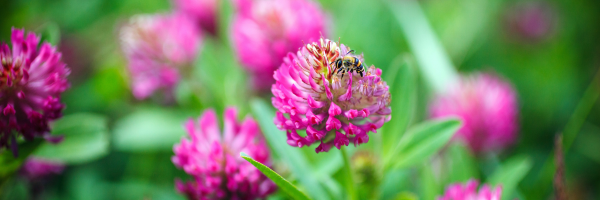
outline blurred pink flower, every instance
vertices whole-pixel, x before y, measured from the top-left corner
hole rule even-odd
[[[520,2],[509,8],[505,18],[508,29],[513,35],[519,37],[520,39],[536,41],[544,39],[551,35],[556,22],[556,12],[547,1],[529,1],[527,2]]]
[[[240,157],[240,152],[244,152],[257,161],[266,165],[270,165],[269,150],[264,141],[257,123],[250,117],[246,118],[240,125],[237,121],[237,111],[233,108],[227,108],[224,115],[224,126],[223,135],[220,134],[216,113],[212,110],[204,112],[196,124],[192,118],[185,124],[190,140],[183,138],[180,143],[174,146],[175,155],[171,158],[175,165],[194,177],[194,181],[186,183],[177,181],[176,186],[178,191],[187,195],[189,199],[251,199],[264,198],[276,190],[276,185],[268,179],[251,164]]]
[[[133,95],[138,99],[144,99],[151,95],[156,90],[162,89],[169,95],[172,91],[178,82],[180,77],[180,70],[189,70],[193,61],[197,54],[201,41],[201,35],[192,21],[187,17],[181,14],[176,14],[162,15],[158,14],[156,15],[141,15],[132,17],[130,20],[120,31],[121,46],[129,62],[128,66],[131,77],[133,91]]]
[[[218,19],[217,13],[219,4],[219,0],[173,0],[177,10],[187,15],[194,20],[199,27],[203,30],[211,34],[216,34],[217,19]]]
[[[0,59],[2,67],[0,71],[0,113],[0,148],[10,147],[15,155],[17,155],[17,138],[23,136],[27,141],[37,137],[44,137],[51,142],[59,142],[61,138],[54,138],[50,136],[48,122],[61,117],[64,106],[60,101],[60,94],[71,86],[66,78],[70,71],[61,60],[61,53],[56,51],[56,48],[45,42],[38,48],[40,40],[35,34],[30,32],[26,36],[24,30],[12,28],[12,52],[7,43],[1,42],[0,47]]]
[[[303,43],[315,41],[325,32],[327,18],[325,14],[318,5],[310,0],[235,0],[238,12],[234,19],[232,31],[232,37],[237,56],[242,64],[251,74],[254,88],[258,90],[267,90],[274,81],[272,77],[273,73],[282,62],[286,54],[291,51],[295,51],[302,47]]]
[[[469,180],[466,184],[462,184],[458,183],[452,184],[446,188],[446,190],[443,196],[436,199],[439,200],[500,200],[502,193],[502,187],[491,188],[486,184],[483,185],[478,192],[477,188],[479,183],[475,180]]]
[[[439,118],[451,116],[459,117],[462,121],[463,125],[453,138],[464,142],[476,153],[502,149],[515,142],[517,137],[518,125],[518,109],[517,94],[510,84],[492,74],[485,74],[481,73],[462,77],[460,83],[451,88],[445,93],[437,96],[430,105],[430,116],[433,118]]]
[[[368,131],[374,132],[386,122],[391,119],[390,96],[388,85],[381,79],[382,70],[371,66],[366,69],[363,76],[356,72],[347,74],[342,79],[342,74],[331,73],[334,60],[348,52],[349,48],[326,39],[321,39],[317,42],[311,43],[298,50],[297,54],[289,53],[284,59],[283,63],[274,75],[276,83],[272,85],[272,103],[278,110],[274,122],[279,129],[287,131],[288,144],[297,147],[308,146],[315,142],[320,141],[320,145],[316,148],[316,152],[326,152],[333,146],[339,149],[352,143],[356,146],[369,141]],[[306,130],[306,136],[301,136],[296,132]],[[362,54],[356,57],[365,65]]]
[[[38,180],[47,176],[55,174],[61,174],[64,169],[64,164],[59,162],[51,161],[33,157],[29,157],[25,162],[21,170],[21,174],[25,177],[30,180]]]

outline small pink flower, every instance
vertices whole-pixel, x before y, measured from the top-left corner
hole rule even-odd
[[[374,66],[367,67],[361,76],[358,72],[346,74],[343,78],[341,73],[332,73],[334,60],[347,53],[349,48],[326,39],[321,39],[317,42],[311,43],[299,49],[296,54],[290,53],[285,58],[279,69],[275,71],[274,77],[276,81],[272,86],[272,103],[278,110],[274,122],[279,129],[287,131],[288,144],[297,147],[308,146],[315,142],[321,142],[315,152],[326,152],[333,146],[339,149],[350,144],[359,145],[369,141],[368,132],[374,132],[386,122],[391,119],[390,95],[388,86],[381,78],[382,71]],[[363,56],[356,56],[365,66]],[[301,136],[297,131],[306,131],[306,136]]]
[[[499,78],[491,74],[476,74],[469,76],[464,76],[459,83],[443,94],[437,96],[430,105],[430,116],[433,118],[440,118],[450,116],[458,116],[464,124],[453,138],[464,141],[475,153],[480,153],[488,151],[502,149],[513,143],[517,139],[518,123],[518,109],[517,94],[510,84]]]
[[[325,30],[327,18],[324,13],[318,5],[310,0],[236,0],[238,11],[234,19],[232,31],[233,42],[238,58],[245,68],[251,73],[254,86],[257,90],[267,90],[274,81],[272,77],[273,71],[275,71],[282,62],[286,54],[291,51],[295,51],[302,47],[303,43],[316,41]]]
[[[452,184],[446,188],[446,190],[443,196],[436,199],[439,200],[500,200],[502,193],[502,188],[499,186],[495,188],[492,188],[486,184],[483,185],[478,192],[477,188],[479,183],[475,180],[469,180],[466,184],[462,184],[458,183]]]
[[[546,38],[551,35],[556,24],[557,13],[549,3],[545,1],[528,1],[526,2],[520,2],[510,7],[505,17],[506,24],[510,33],[520,39],[534,41],[538,41]]]
[[[37,180],[45,177],[51,175],[61,174],[65,167],[63,163],[36,158],[27,158],[21,170],[21,174],[25,177],[30,180]]]
[[[49,135],[49,122],[61,117],[64,106],[60,101],[60,95],[71,86],[66,78],[71,72],[61,60],[61,53],[57,52],[56,48],[45,42],[38,47],[39,37],[32,33],[25,35],[25,31],[12,28],[12,49],[4,42],[0,43],[0,90],[0,148],[10,147],[15,155],[17,155],[17,138],[23,136],[27,141],[37,137],[44,137],[51,142],[59,142],[61,138],[54,138]]]
[[[198,24],[201,29],[211,34],[216,34],[217,24],[218,15],[217,15],[219,4],[219,0],[173,0],[177,10],[187,15],[194,20]]]
[[[133,92],[134,96],[138,99],[144,99],[151,95],[156,90],[164,90],[168,93],[172,92],[179,80],[180,76],[180,70],[189,70],[190,66],[194,60],[201,43],[201,36],[192,20],[181,14],[170,14],[168,15],[141,15],[133,17],[120,31],[121,46],[129,62],[129,70],[131,77]]]
[[[174,146],[175,155],[171,158],[175,165],[194,177],[194,181],[186,183],[176,181],[176,189],[180,192],[186,194],[189,199],[251,199],[264,198],[276,190],[276,186],[251,164],[240,157],[240,152],[244,152],[257,161],[270,166],[269,149],[265,144],[257,123],[251,118],[246,118],[241,124],[237,122],[237,111],[233,108],[228,108],[224,115],[224,127],[222,136],[215,112],[211,110],[204,112],[197,122],[191,119],[184,125],[191,140],[185,138],[178,144]]]

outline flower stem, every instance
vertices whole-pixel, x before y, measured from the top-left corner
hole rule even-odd
[[[346,147],[342,147],[340,151],[341,151],[344,162],[344,168],[346,180],[345,179],[347,193],[348,195],[348,199],[352,200],[356,200],[357,198],[357,192],[355,186],[354,180],[350,163],[349,158],[346,152]]]

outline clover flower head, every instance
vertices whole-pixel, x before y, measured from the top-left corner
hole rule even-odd
[[[70,70],[61,59],[62,55],[50,43],[44,42],[37,48],[41,39],[32,32],[25,34],[24,30],[13,28],[11,37],[12,49],[4,42],[0,43],[0,149],[5,147],[12,149],[13,154],[17,155],[17,139],[22,137],[26,140],[31,140],[36,137],[43,137],[52,142],[58,142],[62,139],[50,136],[49,122],[61,117],[64,106],[60,101],[60,95],[71,86],[66,78],[70,74]]]
[[[506,24],[510,33],[520,39],[535,42],[548,38],[553,32],[556,25],[557,18],[557,14],[555,10],[551,5],[551,4],[545,1],[525,1],[523,2],[519,2],[509,8],[506,14],[505,19]]]
[[[461,140],[467,144],[473,152],[478,153],[502,149],[512,144],[517,139],[518,123],[518,108],[517,95],[515,91],[509,83],[492,74],[481,73],[468,76],[462,76],[460,82],[453,86],[445,93],[438,95],[429,106],[431,118],[439,118],[451,116],[459,117],[462,121],[463,125],[454,136],[454,139]]]
[[[477,188],[479,183],[475,180],[470,180],[464,184],[458,183],[452,184],[446,188],[446,190],[443,196],[437,198],[437,200],[500,200],[502,193],[502,188],[500,187],[492,188],[485,183],[479,190]]]
[[[308,42],[315,41],[320,37],[321,33],[325,33],[326,23],[328,18],[318,4],[310,0],[236,0],[237,13],[234,19],[232,31],[232,38],[238,59],[246,69],[250,72],[253,85],[256,90],[268,90],[273,82],[272,74],[278,67],[287,53],[291,51],[295,51],[299,48],[303,46],[303,42]]]
[[[341,73],[333,73],[334,67],[334,61],[350,51],[345,45],[321,38],[318,42],[310,43],[299,49],[297,53],[288,53],[280,67],[275,71],[274,78],[277,82],[272,85],[272,105],[278,109],[274,122],[279,129],[287,132],[288,144],[297,147],[308,146],[316,142],[320,142],[315,152],[327,152],[333,146],[339,149],[350,144],[358,145],[369,142],[369,132],[376,132],[383,124],[391,119],[390,95],[388,85],[381,78],[382,70],[370,65],[362,74],[355,72],[350,72],[345,75]],[[355,57],[366,67],[362,54]],[[307,136],[302,136],[297,131],[305,131]]]
[[[140,15],[132,17],[127,24],[121,28],[120,33],[121,47],[128,60],[128,67],[131,78],[133,94],[137,99],[144,99],[153,94],[155,90],[164,90],[167,94],[171,93],[174,88],[179,81],[180,77],[180,70],[188,69],[194,60],[201,43],[201,35],[192,21],[186,16],[182,14],[157,14],[155,15]]]
[[[184,125],[190,138],[183,138],[179,144],[174,145],[175,156],[171,158],[175,165],[194,177],[194,181],[184,183],[180,181],[176,181],[176,189],[180,192],[186,194],[189,199],[252,199],[263,198],[276,190],[276,185],[251,164],[240,157],[240,152],[244,152],[257,161],[266,165],[270,165],[269,151],[262,137],[257,123],[251,118],[247,118],[241,123],[237,123],[237,111],[233,108],[229,108],[225,111],[223,135],[219,130],[217,118],[215,112],[211,110],[204,112],[197,122],[191,119]]]
[[[197,25],[203,30],[211,34],[216,34],[218,14],[217,13],[219,4],[219,0],[174,0],[174,3],[177,10],[187,15],[196,22]]]

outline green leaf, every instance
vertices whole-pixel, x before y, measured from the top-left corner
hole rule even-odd
[[[241,153],[241,157],[248,161],[258,169],[271,180],[281,189],[288,194],[293,198],[299,200],[307,200],[309,199],[304,193],[299,190],[292,184],[281,176],[268,167],[256,161],[244,153]]]
[[[34,156],[62,162],[69,164],[78,164],[94,160],[106,155],[109,151],[109,137],[107,125],[107,119],[103,116],[94,114],[82,113],[78,113],[65,116],[53,123],[52,135],[60,135],[64,137],[64,140],[58,144],[44,143],[34,154]]]
[[[258,122],[270,147],[287,165],[295,176],[306,190],[311,197],[315,199],[327,199],[327,193],[319,183],[317,178],[313,172],[312,168],[304,155],[301,153],[299,148],[292,147],[287,144],[285,133],[277,129],[273,122],[275,115],[275,111],[262,100],[258,99],[251,100],[251,106],[253,115]]]
[[[343,168],[345,180],[342,182],[345,182],[346,191],[348,195],[347,199],[354,200],[358,198],[355,182],[351,165],[350,160],[347,153],[346,152],[346,148],[341,148],[340,151],[344,161],[344,166]]]
[[[478,178],[479,176],[477,173],[477,166],[475,160],[473,156],[466,147],[459,143],[451,144],[448,150],[446,156],[448,163],[449,161],[449,166],[448,170],[449,178],[448,182],[465,182],[473,178]]]
[[[425,122],[409,130],[400,141],[395,150],[391,152],[390,156],[387,157],[385,164],[386,168],[395,168],[408,167],[419,163],[427,159],[433,155],[449,141],[457,130],[461,127],[461,122],[456,119],[443,119],[441,120],[433,120]]]
[[[527,157],[522,155],[520,156],[516,156],[511,158],[505,162],[497,169],[492,173],[488,179],[488,182],[495,186],[502,185],[502,199],[505,200],[512,199],[519,182],[523,179],[532,166],[532,161]]]
[[[397,197],[399,192],[405,189],[408,189],[409,185],[413,184],[405,180],[410,180],[412,173],[408,170],[391,170],[386,172],[383,176],[381,187],[379,189],[378,199],[384,199],[382,200],[391,199]]]
[[[447,85],[456,82],[458,76],[449,57],[446,53],[441,43],[435,34],[420,6],[416,0],[406,0],[402,1],[386,0],[388,7],[394,15],[403,31],[410,48],[414,54],[421,70],[425,78],[434,89],[439,92],[444,91]]]
[[[18,170],[27,157],[37,149],[41,145],[44,140],[42,139],[33,139],[35,140],[25,142],[18,145],[18,157],[14,157],[12,151],[4,150],[0,151],[0,187],[3,181],[9,176]]]
[[[417,107],[416,78],[416,72],[409,56],[398,56],[391,66],[390,74],[387,74],[387,82],[391,89],[392,95],[392,100],[391,105],[393,113],[393,116],[391,121],[382,127],[383,147],[383,152],[386,156],[399,139],[406,131],[406,130],[414,116]]]
[[[142,108],[121,119],[116,122],[114,130],[114,145],[117,150],[133,152],[164,151],[170,151],[175,143],[177,143],[185,133],[183,126],[186,119],[190,115],[186,113],[162,108]]]
[[[420,169],[420,179],[419,183],[420,187],[420,193],[422,198],[425,199],[435,199],[437,195],[441,193],[441,190],[440,183],[437,181],[430,163],[423,163],[422,167],[418,169]]]
[[[402,192],[397,195],[394,199],[395,200],[417,200],[419,199],[418,196],[413,193],[405,191],[406,192]]]

